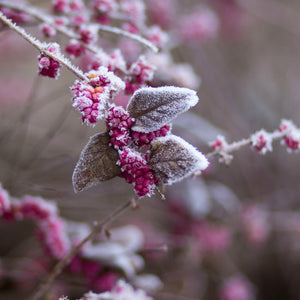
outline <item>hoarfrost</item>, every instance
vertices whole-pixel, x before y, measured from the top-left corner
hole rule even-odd
[[[87,144],[82,151],[73,173],[73,178],[72,176],[74,191],[79,192],[100,182],[111,179],[116,176],[120,174],[120,167],[116,165],[118,158],[118,154],[113,148],[109,146],[109,137],[106,132],[92,136]]]
[[[136,122],[132,129],[135,131],[144,132],[148,133],[156,130],[169,123],[180,114],[197,104],[199,99],[195,91],[189,89],[170,86],[164,86],[166,87],[153,88],[149,87],[140,89],[135,92],[128,103],[127,109],[132,117],[136,119]]]
[[[170,135],[158,138],[152,142],[149,159],[149,165],[164,184],[170,185],[187,177],[194,172],[202,171],[207,168],[209,163],[205,156],[191,145],[181,138],[173,135]]]

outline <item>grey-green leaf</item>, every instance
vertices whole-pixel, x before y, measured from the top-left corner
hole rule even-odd
[[[142,88],[136,91],[131,98],[126,109],[129,111],[131,117],[135,118],[135,123],[132,129],[141,132],[151,132],[156,130],[169,123],[180,114],[186,111],[191,107],[197,104],[199,99],[195,91],[185,88],[169,86],[153,88],[152,87]]]
[[[73,183],[74,191],[78,192],[97,184],[102,181],[108,180],[120,174],[120,167],[116,165],[118,158],[118,154],[116,150],[109,146],[109,136],[107,132],[97,134],[91,137],[89,141],[82,151],[73,173]]]
[[[200,172],[208,167],[208,161],[204,155],[191,145],[181,138],[174,135],[168,135],[168,136],[155,139],[152,143],[148,162],[151,168],[162,182],[169,185],[173,183],[181,180],[195,172]]]

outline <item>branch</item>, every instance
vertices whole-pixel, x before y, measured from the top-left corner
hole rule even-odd
[[[144,38],[139,35],[130,33],[130,32],[123,30],[119,28],[110,26],[97,24],[98,27],[100,31],[104,31],[112,33],[126,37],[136,41],[142,44],[147,47],[155,53],[157,53],[159,50],[154,44]]]
[[[228,144],[223,136],[218,136],[215,141],[210,143],[210,145],[214,150],[206,155],[207,158],[210,158],[219,154],[220,158],[219,162],[223,162],[228,165],[231,161],[233,157],[230,153],[236,151],[245,146],[251,145],[258,153],[264,154],[268,151],[272,151],[272,142],[275,140],[282,139],[282,143],[286,145],[288,152],[297,151],[300,149],[300,129],[296,127],[292,121],[286,120],[282,120],[278,130],[276,130],[270,133],[262,129],[251,135],[249,138]]]
[[[72,72],[79,78],[82,80],[88,81],[88,79],[79,68],[75,66],[66,58],[61,54],[58,56],[55,54],[47,50],[47,47],[50,45],[46,43],[43,43],[37,39],[26,32],[25,30],[14,23],[9,19],[0,11],[0,20],[4,23],[10,28],[16,32],[42,53],[58,62],[62,65],[63,65]]]
[[[53,282],[60,273],[73,257],[75,255],[76,255],[83,245],[84,245],[94,237],[98,233],[103,232],[104,228],[117,217],[127,210],[128,208],[132,206],[132,201],[130,200],[118,208],[107,217],[101,222],[96,222],[93,224],[93,228],[89,235],[84,238],[77,246],[72,249],[66,257],[58,262],[44,283],[40,287],[36,294],[33,296],[32,300],[37,300],[41,298],[47,291],[50,287]]]

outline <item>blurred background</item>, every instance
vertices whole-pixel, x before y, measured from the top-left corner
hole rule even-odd
[[[219,163],[217,157],[211,159],[209,168],[199,177],[186,179],[181,183],[166,187],[166,200],[162,201],[159,196],[142,199],[139,209],[127,213],[117,220],[112,227],[133,224],[142,229],[150,251],[140,251],[145,261],[145,270],[157,275],[165,286],[155,294],[154,299],[249,300],[300,299],[300,207],[299,196],[300,160],[299,153],[288,153],[278,140],[273,145],[273,152],[261,156],[248,146],[236,152],[229,168]],[[181,136],[205,154],[211,151],[208,145],[220,133],[230,142],[246,138],[261,128],[271,132],[278,128],[281,119],[289,119],[300,126],[300,84],[300,2],[295,0],[279,1],[236,0],[184,1],[168,0],[163,3],[153,0],[146,0],[147,23],[161,26],[169,36],[169,41],[161,53],[169,53],[174,65],[186,66],[171,76],[166,65],[158,63],[153,85],[178,85],[197,89],[200,100],[197,106],[177,119],[173,125],[173,133]],[[17,34],[2,27],[0,33],[0,183],[14,197],[28,195],[39,196],[56,202],[63,218],[88,224],[95,220],[101,220],[119,205],[133,197],[133,188],[119,177],[93,187],[79,194],[73,192],[72,173],[81,151],[91,135],[105,130],[105,124],[100,122],[93,128],[81,124],[80,115],[72,108],[70,87],[76,78],[63,67],[58,80],[37,76],[37,51]],[[24,253],[31,253],[33,224],[2,222],[0,226],[0,255],[4,266]],[[105,48],[120,47],[124,53],[135,45],[137,53],[146,51],[135,42],[105,34],[98,44]],[[8,280],[3,272],[0,288],[8,299],[17,299],[20,292],[15,287],[12,279]],[[23,26],[35,36],[44,39],[35,24]],[[52,1],[28,1],[33,5],[49,8]],[[84,69],[84,57],[73,62]],[[116,101],[125,104],[128,98],[121,95]],[[55,40],[62,44],[66,42],[64,37],[58,35]],[[69,286],[69,295],[79,296]],[[150,55],[154,64],[160,60]],[[166,245],[167,251],[158,251]]]

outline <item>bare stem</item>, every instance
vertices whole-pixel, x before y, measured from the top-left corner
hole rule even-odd
[[[88,81],[87,77],[86,77],[80,69],[72,65],[72,63],[66,58],[61,54],[58,56],[55,54],[47,50],[47,48],[49,45],[41,42],[27,33],[25,30],[14,23],[9,19],[0,11],[0,20],[4,23],[10,28],[16,32],[42,53],[58,62],[62,65],[63,65],[72,72],[78,77],[83,80]]]
[[[94,222],[92,230],[76,247],[73,248],[65,258],[59,261],[43,284],[42,284],[37,292],[32,299],[37,300],[41,298],[47,291],[51,285],[58,275],[62,272],[63,268],[67,265],[74,255],[76,255],[83,245],[84,245],[94,237],[98,233],[102,233],[105,228],[106,224],[107,225],[124,212],[130,207],[132,206],[132,201],[130,200],[118,208],[107,217],[101,222]]]

